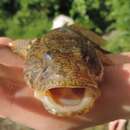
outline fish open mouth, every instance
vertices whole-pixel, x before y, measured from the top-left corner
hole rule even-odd
[[[66,107],[75,106],[79,104],[84,96],[85,90],[84,88],[74,88],[76,89],[72,88],[67,89],[69,88],[56,88],[54,89],[50,89],[49,92],[51,95],[51,96],[56,103],[64,107]]]
[[[87,87],[89,88],[53,88],[48,90],[43,93],[36,91],[35,92],[35,96],[42,101],[43,104],[48,111],[54,114],[61,116],[67,116],[79,114],[89,111],[89,110],[92,106],[94,102],[99,95],[99,90],[96,88],[91,88]]]

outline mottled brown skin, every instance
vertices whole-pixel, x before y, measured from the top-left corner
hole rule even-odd
[[[26,63],[28,67],[25,73],[31,84],[34,88],[42,90],[47,88],[48,90],[48,87],[55,87],[57,86],[66,87],[93,86],[97,87],[97,83],[96,81],[100,79],[100,75],[102,74],[103,69],[102,65],[101,60],[96,53],[95,43],[92,44],[90,40],[86,39],[80,35],[76,33],[71,29],[68,27],[62,27],[64,28],[57,29],[50,32],[44,37],[36,40],[29,50],[27,56]],[[61,77],[56,78],[56,75],[58,75]]]
[[[51,31],[43,37],[29,42],[24,42],[23,41],[24,45],[19,47],[19,43],[18,45],[16,41],[12,45],[12,49],[17,53],[21,55],[25,58],[26,64],[25,70],[24,71],[25,75],[25,79],[34,90],[36,90],[40,92],[44,92],[49,89],[56,88],[83,88],[88,87],[92,88],[95,92],[95,93],[99,93],[98,83],[102,78],[104,69],[103,64],[110,64],[109,59],[106,55],[107,51],[104,50],[98,45],[104,43],[104,40],[98,36],[96,34],[81,27],[76,25],[71,25],[73,26],[66,26]],[[95,101],[96,99],[100,94],[97,94],[94,98]],[[19,49],[23,49],[25,51],[20,52]]]

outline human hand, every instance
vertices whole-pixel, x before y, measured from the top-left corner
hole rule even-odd
[[[39,130],[52,130],[50,129],[57,130],[80,130],[87,127],[92,126],[103,123],[113,120],[121,118],[130,118],[130,61],[130,53],[125,54],[121,55],[110,55],[111,59],[115,62],[115,65],[106,67],[105,69],[103,81],[99,84],[102,94],[99,98],[90,112],[83,116],[77,116],[69,118],[57,117],[50,114],[46,111],[40,101],[33,97],[33,91],[31,88],[27,87],[23,79],[23,73],[24,61],[18,56],[12,53],[9,48],[1,46],[9,43],[10,39],[2,38],[0,41],[0,47],[1,45],[0,52],[0,115],[3,117],[8,117],[13,120],[26,125],[32,128]]]
[[[127,130],[127,127],[126,129],[128,122],[128,121],[124,119],[120,119],[112,121],[108,124],[108,130]]]

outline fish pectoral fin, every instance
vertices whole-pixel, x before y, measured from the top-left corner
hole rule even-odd
[[[97,54],[99,58],[100,58],[102,63],[104,64],[102,65],[109,66],[114,65],[114,61],[111,61],[113,60],[109,58],[109,55],[104,54],[100,51],[97,51]]]
[[[28,51],[30,48],[33,42],[31,41],[33,40],[27,39],[20,39],[13,41],[9,43],[9,46],[13,52],[17,54],[23,58],[26,59]]]

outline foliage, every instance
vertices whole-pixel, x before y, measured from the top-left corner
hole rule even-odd
[[[129,27],[130,19],[130,11],[129,13],[130,5],[130,1],[128,0],[123,1],[125,0],[108,0],[107,5],[110,6],[111,6],[111,11],[109,17],[110,19],[114,19],[115,21],[115,23],[113,23],[115,28],[119,28],[118,29],[130,31],[130,25]]]
[[[130,5],[130,1],[128,0],[109,0],[106,2],[107,6],[110,6],[111,7],[111,11],[109,15],[108,19],[114,20],[114,21],[110,27],[109,26],[110,31],[112,29],[117,30],[118,33],[112,38],[114,39],[110,39],[109,44],[108,43],[107,47],[114,52],[130,51],[130,25],[129,27],[130,21],[130,11],[129,13]]]
[[[52,25],[52,22],[56,15],[63,14],[70,16],[71,17],[77,22],[102,35],[106,35],[116,30],[119,33],[113,36],[108,40],[109,44],[106,47],[114,52],[129,51],[130,49],[130,25],[129,27],[130,19],[130,15],[129,11],[130,7],[130,0],[1,0],[0,5],[0,35],[3,36],[7,36],[13,38],[29,38],[38,37],[43,35],[48,31],[49,31]]]
[[[104,0],[74,0],[72,4],[72,8],[70,9],[70,13],[73,18],[77,21],[85,26],[86,26],[91,29],[92,29],[97,32],[100,33],[104,33],[109,25],[110,21],[108,19],[106,22],[107,16],[106,18],[107,14],[108,16],[109,10],[106,5]]]

